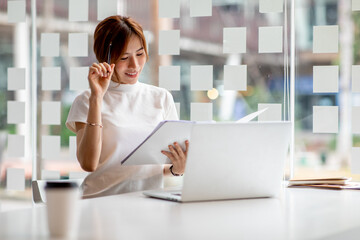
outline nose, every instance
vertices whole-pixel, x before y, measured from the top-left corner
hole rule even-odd
[[[129,66],[127,67],[137,69],[138,67],[138,62],[135,56],[131,56],[130,58],[129,56]]]

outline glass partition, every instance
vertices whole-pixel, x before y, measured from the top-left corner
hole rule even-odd
[[[255,121],[289,121],[290,110],[295,111],[295,138],[293,166],[287,162],[286,179],[290,176],[291,166],[295,177],[348,176],[359,179],[360,168],[359,107],[359,76],[358,31],[360,6],[357,1],[315,0],[296,1],[284,0],[185,0],[66,0],[9,0],[0,2],[0,55],[0,93],[0,128],[4,134],[0,135],[1,147],[5,149],[1,163],[1,193],[11,198],[18,195],[29,200],[31,195],[29,188],[31,179],[62,179],[83,178],[88,174],[81,169],[76,159],[76,136],[65,127],[67,115],[74,98],[88,87],[87,78],[88,67],[96,60],[92,50],[94,29],[98,22],[109,15],[119,14],[131,16],[142,24],[147,40],[150,56],[139,81],[169,89],[173,96],[181,119],[200,121],[234,121],[250,113],[267,108]],[[290,68],[295,69],[295,96],[290,96]],[[295,64],[290,66],[290,49],[295,50]],[[291,30],[295,32],[294,46],[290,45]],[[295,98],[295,109],[290,109],[290,97]],[[295,24],[291,29],[292,18]],[[36,38],[31,34],[34,29]]]

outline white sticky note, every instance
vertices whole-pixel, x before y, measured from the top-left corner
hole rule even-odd
[[[89,88],[88,78],[87,78],[89,70],[89,67],[70,67],[70,82],[69,84],[70,90],[74,90],[76,91],[81,90],[85,90]]]
[[[191,90],[198,91],[202,91],[211,90],[213,87],[213,66],[211,65],[203,65],[201,66],[191,66]]]
[[[77,158],[76,154],[77,150],[76,136],[70,136],[69,139],[69,158],[74,160],[78,159]]]
[[[352,2],[352,11],[360,11],[360,0],[351,0]]]
[[[353,106],[352,109],[352,133],[355,134],[360,134],[360,106]]]
[[[208,16],[212,16],[212,0],[190,0],[190,17],[199,17]]]
[[[42,70],[41,78],[42,80],[42,90],[45,91],[54,91],[61,90],[61,68],[59,67],[43,67]]]
[[[176,91],[180,90],[180,66],[160,66],[159,69],[159,87],[161,87],[171,91],[171,90],[175,90]]]
[[[179,18],[180,16],[180,0],[159,0],[159,17],[162,18]]]
[[[8,75],[7,86],[9,91],[14,90],[20,90],[25,89],[25,85],[26,69],[24,68],[8,68],[7,71]]]
[[[25,102],[13,101],[8,101],[7,104],[7,123],[10,124],[14,124],[25,123]]]
[[[42,104],[41,114],[42,124],[45,125],[60,125],[61,123],[61,103],[57,101],[43,101]]]
[[[282,104],[274,104],[260,103],[262,104],[258,104],[258,111],[262,110],[266,108],[268,109],[257,117],[259,122],[270,121],[282,121]]]
[[[258,42],[259,53],[281,53],[283,50],[283,27],[281,26],[275,26],[273,27],[259,27],[259,44]]]
[[[246,53],[246,27],[234,27],[232,28],[224,28],[223,31],[223,53],[229,53],[233,54],[234,53]]]
[[[283,12],[283,0],[260,0],[259,3],[259,12],[262,13],[278,13]]]
[[[99,3],[97,5],[98,9],[97,13],[98,15],[97,20],[101,21],[107,17],[115,15],[117,15],[118,6],[117,4],[117,0],[100,0],[96,1]]]
[[[55,57],[59,56],[60,38],[60,37],[59,33],[42,33],[41,36],[41,56],[44,57]]]
[[[338,25],[334,25],[332,26],[314,26],[313,29],[313,53],[337,53],[338,51],[339,39],[339,29]]]
[[[23,135],[18,135],[8,134],[8,139],[7,137],[8,142],[7,147],[7,152],[9,157],[24,157],[25,153],[25,136]]]
[[[88,56],[88,34],[86,33],[69,33],[69,35],[68,52],[69,56],[76,57],[84,57]]]
[[[180,103],[178,102],[176,102],[175,105],[177,113],[177,114],[180,120]]]
[[[353,65],[352,68],[352,92],[356,93],[360,93],[360,65]]]
[[[69,21],[88,21],[89,4],[89,0],[69,0]]]
[[[351,151],[351,173],[354,174],[360,174],[360,147],[353,147]]]
[[[212,121],[213,119],[213,107],[212,103],[191,103],[191,121]]]
[[[60,158],[60,136],[42,136],[42,151],[41,151],[43,160],[44,159],[55,160]]]
[[[59,180],[60,178],[60,171],[48,170],[44,170],[44,168],[41,172],[41,179],[44,180]]]
[[[88,174],[89,176],[89,173],[87,172],[69,172],[69,179],[83,179],[87,177]]]
[[[8,7],[8,22],[13,23],[25,22],[26,18],[26,1],[24,0],[20,0],[22,1],[7,1]]]
[[[247,89],[247,65],[225,65],[224,68],[224,90],[229,90],[246,91]]]
[[[313,106],[313,133],[338,133],[338,106]]]
[[[165,31],[160,31],[159,34],[159,55],[179,55],[180,53],[180,30],[167,30]]]
[[[338,92],[339,88],[339,66],[313,66],[313,92],[316,93],[334,93]]]
[[[9,190],[14,190],[21,191],[25,190],[25,171],[24,169],[14,168],[7,168],[6,173],[6,189]]]
[[[278,26],[276,27],[259,27],[259,53],[281,53],[283,50],[283,28],[282,26]]]

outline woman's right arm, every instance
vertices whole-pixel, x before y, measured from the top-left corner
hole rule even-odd
[[[89,98],[89,110],[87,120],[88,124],[77,122],[76,123],[77,158],[83,170],[90,172],[95,171],[98,166],[100,157],[102,142],[102,129],[101,108],[104,95],[109,85],[114,69],[114,64],[100,63],[101,64],[94,63],[90,68],[88,78],[91,91],[91,94]],[[97,125],[91,125],[88,123],[93,123]]]

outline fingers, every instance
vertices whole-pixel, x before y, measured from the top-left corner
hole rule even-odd
[[[184,153],[184,152],[180,146],[177,142],[174,142],[175,149],[174,149],[179,157],[182,159],[184,159],[186,157]]]
[[[189,142],[187,139],[185,142],[185,155],[186,157],[188,152],[189,146]]]
[[[100,76],[101,77],[106,77],[104,78],[111,77],[112,74],[115,66],[115,64],[113,64],[109,65],[108,63],[104,62],[102,63],[93,63],[91,67],[90,68],[89,73],[92,74],[96,74]]]
[[[101,71],[101,76],[104,77],[108,77],[108,70],[106,65],[108,65],[108,64],[104,62],[105,63],[99,63],[99,64]]]

